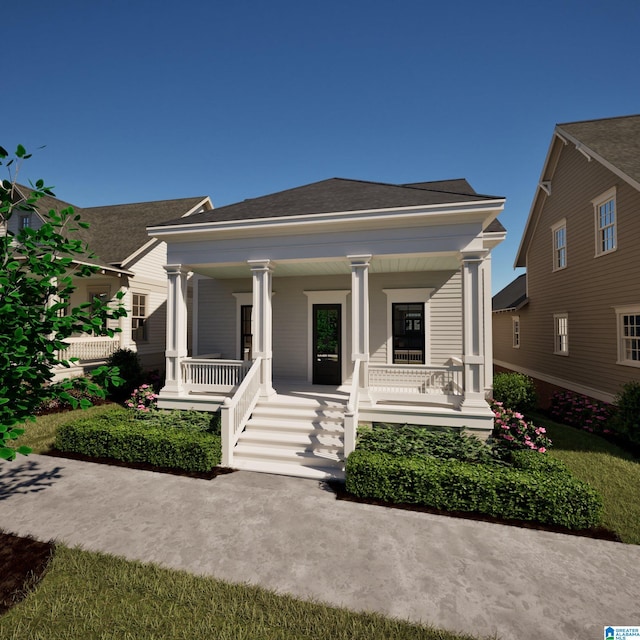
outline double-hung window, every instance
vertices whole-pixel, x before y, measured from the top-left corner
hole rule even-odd
[[[618,356],[617,363],[630,366],[640,367],[640,305],[631,305],[633,306],[616,307],[617,320]]]
[[[616,190],[613,188],[592,201],[595,209],[596,247],[596,257],[613,251],[617,248],[616,211]]]
[[[566,224],[566,220],[564,219],[552,226],[553,254],[553,271],[564,269],[567,265],[567,245]]]
[[[568,313],[562,313],[560,314],[554,314],[554,353],[558,355],[568,355]]]
[[[513,337],[512,344],[513,348],[519,348],[521,339],[520,330],[520,320],[519,316],[513,316],[512,319],[512,339]]]
[[[137,342],[145,342],[148,340],[147,329],[147,316],[148,310],[147,299],[147,295],[145,294],[132,293],[132,311],[131,315],[132,329],[132,339]]]

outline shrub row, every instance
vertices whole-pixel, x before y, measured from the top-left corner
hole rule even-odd
[[[91,418],[82,418],[59,428],[56,436],[55,447],[61,451],[77,453],[93,457],[105,457],[127,462],[141,462],[160,467],[170,467],[196,472],[207,472],[220,463],[221,453],[221,441],[219,436],[204,431],[149,424],[145,421],[132,419],[126,411],[122,410]]]
[[[427,457],[401,457],[379,452],[356,449],[346,460],[346,490],[358,497],[379,499],[394,503],[412,503],[449,511],[477,512],[503,518],[535,521],[547,524],[561,525],[571,529],[585,529],[599,524],[602,510],[602,502],[597,492],[572,476],[561,463],[536,452],[522,451],[513,453],[513,467],[500,467]]]

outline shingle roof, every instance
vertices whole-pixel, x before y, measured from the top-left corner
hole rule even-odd
[[[86,261],[103,266],[122,264],[126,259],[150,240],[146,230],[147,226],[178,218],[205,201],[207,196],[96,207],[81,208],[52,196],[44,196],[37,201],[37,207],[40,212],[47,212],[52,209],[59,210],[73,206],[74,211],[81,215],[82,221],[89,223],[89,229],[80,229],[77,234],[89,247],[92,253],[96,255],[95,259]],[[20,191],[27,196],[32,191],[29,187],[19,186]]]
[[[476,194],[464,180],[444,181],[433,183],[417,183],[410,185],[400,185],[339,178],[332,178],[325,180],[225,206],[189,217],[188,224],[283,217],[299,215],[368,210],[403,207],[470,202],[498,197]],[[181,219],[156,224],[160,226],[170,224],[181,224]],[[450,187],[457,187],[458,191],[447,191],[443,189],[444,184]]]
[[[513,309],[517,309],[523,305],[527,300],[526,291],[526,273],[519,276],[496,294],[492,297],[492,311],[503,311]]]
[[[633,115],[613,118],[583,121],[561,124],[557,124],[560,134],[563,130],[579,141],[634,180],[640,183],[640,115]]]

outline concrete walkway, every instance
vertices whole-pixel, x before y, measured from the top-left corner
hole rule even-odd
[[[451,630],[512,640],[586,640],[602,638],[604,625],[640,625],[640,547],[558,534],[340,501],[316,481],[238,471],[207,481],[35,455],[0,465],[0,528],[13,532],[61,542],[236,582],[247,582],[352,609],[374,611]]]

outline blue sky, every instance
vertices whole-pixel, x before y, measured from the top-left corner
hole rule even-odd
[[[57,195],[82,207],[209,194],[217,206],[336,176],[386,182],[408,182],[466,177],[478,192],[507,197],[503,220],[509,239],[494,251],[494,293],[516,276],[512,265],[555,123],[640,113],[640,4],[635,0],[448,1],[306,0],[259,0],[158,2],[154,0],[21,0],[4,8],[2,19],[5,88],[1,109],[1,145],[9,148],[21,143],[31,151],[45,144],[25,168],[24,178],[42,178],[55,186]]]

